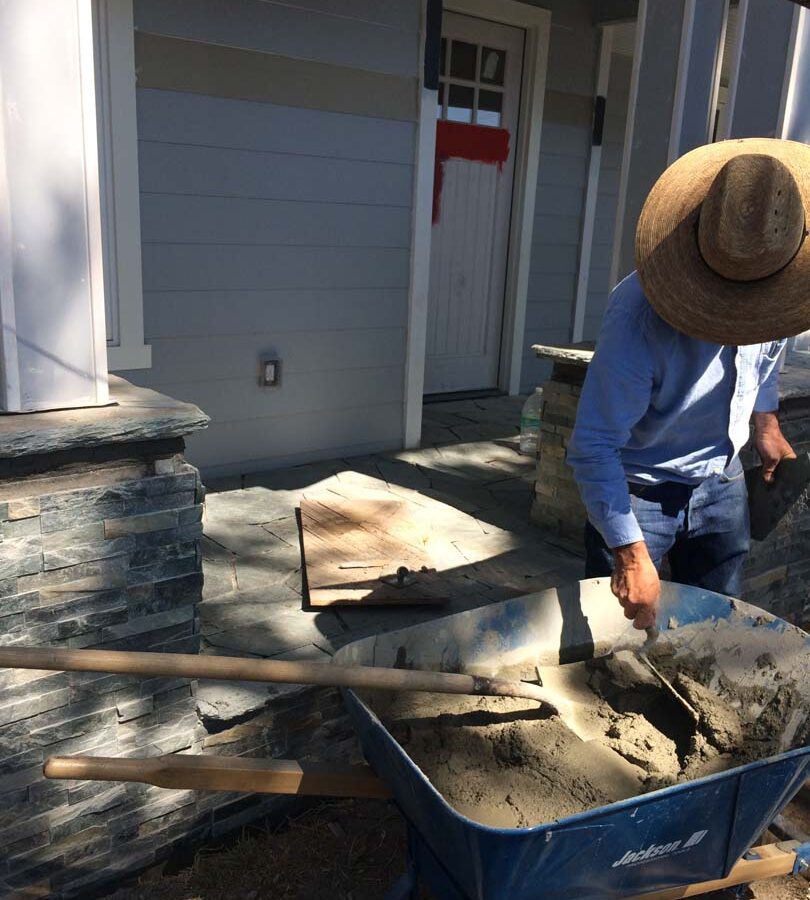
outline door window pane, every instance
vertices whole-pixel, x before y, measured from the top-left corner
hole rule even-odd
[[[480,81],[487,84],[500,85],[504,85],[505,57],[505,51],[484,47],[483,46],[481,54],[481,62]]]
[[[443,106],[444,100],[445,86],[444,82],[439,82],[438,92],[437,119],[441,119],[443,115]]]
[[[477,51],[477,46],[469,43],[454,40],[452,43],[450,63],[450,76],[464,79],[474,81],[476,77]]]
[[[478,109],[476,119],[477,124],[494,127],[500,127],[501,123],[502,113],[503,94],[498,92],[481,89],[479,92],[479,98]]]
[[[446,70],[447,44],[447,39],[442,37],[441,41],[440,58],[440,74],[445,76]]]
[[[474,88],[465,86],[451,84],[449,86],[447,120],[459,122],[471,123],[474,103]]]

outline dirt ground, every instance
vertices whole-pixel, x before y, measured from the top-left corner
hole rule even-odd
[[[394,806],[382,801],[341,800],[318,805],[276,829],[246,828],[239,840],[225,848],[213,847],[199,851],[192,866],[170,877],[158,869],[145,873],[136,885],[120,889],[110,896],[110,900],[235,900],[380,900],[405,868],[406,850],[404,822]]]
[[[238,900],[382,900],[394,881],[405,870],[405,825],[394,806],[385,802],[352,800],[325,803],[309,810],[278,829],[247,828],[240,840],[226,848],[210,848],[199,852],[192,867],[171,876],[156,869],[141,876],[137,884],[117,890],[107,900]],[[780,878],[750,886],[748,900],[809,900],[810,884],[804,879]],[[703,897],[726,898],[729,894],[711,894]],[[431,900],[425,893],[422,900]]]

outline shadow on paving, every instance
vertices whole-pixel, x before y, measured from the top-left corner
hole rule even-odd
[[[515,398],[495,398],[471,409],[472,400],[425,407],[434,431],[440,428],[448,441],[453,440],[449,427],[473,437],[473,428],[487,437],[474,442],[442,444],[411,450],[318,463],[245,476],[236,488],[223,481],[210,483],[206,504],[203,553],[205,580],[201,618],[204,653],[322,661],[349,641],[577,580],[581,575],[581,560],[568,550],[549,544],[529,520],[534,478],[534,460],[519,454],[515,423],[520,405]],[[313,612],[303,608],[300,552],[295,510],[304,494],[333,490],[350,497],[354,489],[383,491],[418,502],[427,497],[456,512],[445,527],[457,550],[457,564],[440,569],[441,578],[449,587],[450,602],[438,608],[338,608]],[[279,694],[282,686],[201,684],[197,700],[203,718],[215,728],[240,720]],[[474,422],[477,413],[486,421]]]

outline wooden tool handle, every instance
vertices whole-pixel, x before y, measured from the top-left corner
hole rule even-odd
[[[556,713],[558,709],[542,688],[526,682],[461,674],[395,668],[341,665],[330,663],[253,659],[185,654],[82,649],[32,648],[15,646],[0,649],[0,668],[22,668],[40,670],[81,671],[143,676],[322,685],[344,687],[513,697],[530,699],[547,705]]]
[[[98,757],[51,757],[45,762],[44,773],[47,778],[56,779],[137,782],[170,789],[208,790],[387,799],[392,794],[383,781],[367,766],[345,766],[289,760],[205,757],[190,755],[165,755],[160,757],[141,759]]]
[[[698,897],[708,893],[739,885],[779,876],[792,874],[797,861],[797,841],[758,846],[751,849],[747,858],[739,859],[727,877],[715,880],[696,883],[673,888],[660,890],[633,896],[628,900],[678,900],[689,897]]]

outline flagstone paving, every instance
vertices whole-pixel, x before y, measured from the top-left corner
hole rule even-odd
[[[208,481],[204,519],[203,562],[205,581],[200,617],[204,653],[323,660],[351,640],[568,582],[581,578],[582,560],[567,549],[550,544],[529,520],[535,461],[519,453],[517,425],[523,398],[501,397],[430,404],[425,406],[423,446],[418,449],[315,463],[232,479]],[[451,602],[439,608],[345,608],[313,612],[303,609],[300,554],[295,509],[303,495],[325,490],[348,496],[367,490],[386,491],[422,503],[441,503],[442,529],[458,550],[458,562],[442,574],[451,586]],[[201,681],[197,692],[200,712],[208,722],[228,724],[259,710],[287,687],[255,685],[226,685]]]

